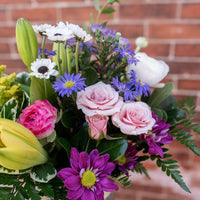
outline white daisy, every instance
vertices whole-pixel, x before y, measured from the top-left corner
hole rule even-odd
[[[54,27],[46,30],[46,34],[49,40],[56,41],[56,42],[60,41],[58,42],[63,42],[69,39],[74,37],[71,30],[70,30],[66,27],[63,28],[59,27]]]
[[[66,24],[70,31],[71,30],[73,34],[76,38],[77,38],[82,42],[87,42],[92,39],[92,37],[89,33],[88,35],[87,32],[77,25],[66,22]]]
[[[41,35],[46,35],[46,30],[52,28],[53,27],[55,27],[49,24],[43,24],[41,25],[34,25],[32,26],[35,32]]]
[[[32,63],[31,64],[31,70],[34,71],[29,74],[30,76],[34,76],[41,79],[49,79],[50,75],[52,76],[56,76],[58,73],[58,71],[54,69],[53,69],[56,65],[56,63],[55,62],[51,62],[51,60],[49,59],[38,59]]]

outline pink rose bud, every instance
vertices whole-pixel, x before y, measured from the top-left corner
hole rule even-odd
[[[112,116],[112,121],[115,126],[120,128],[121,132],[128,135],[138,135],[143,134],[141,133],[147,134],[152,128],[155,123],[155,119],[152,117],[152,113],[150,108],[146,103],[142,102],[127,102],[126,104],[125,102],[120,111]]]
[[[55,126],[55,122],[57,118],[57,109],[50,104],[49,101],[45,100],[37,100],[32,104],[24,109],[20,115],[18,121],[18,123],[22,124],[23,126],[27,128],[39,139],[45,138],[46,137],[50,135],[54,130]]]
[[[109,117],[107,116],[96,115],[92,116],[86,116],[86,119],[89,125],[90,131],[90,136],[96,140],[99,140],[104,138],[104,137],[107,133],[107,124]],[[104,135],[100,134],[103,132]]]

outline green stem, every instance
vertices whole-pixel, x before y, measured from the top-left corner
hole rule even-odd
[[[89,145],[90,141],[90,137],[89,137],[85,148],[85,152],[87,152]]]
[[[135,54],[139,52],[141,48],[138,46],[137,46],[135,50]]]
[[[99,18],[101,14],[104,9],[109,3],[107,1],[98,12],[98,14],[96,20],[96,24],[98,24]]]
[[[60,42],[56,43],[58,44],[57,49],[58,47],[58,62],[59,72],[61,76],[62,74],[61,62],[60,55]]]
[[[69,52],[69,48],[67,47],[66,47],[67,61],[68,73],[72,72],[71,71],[71,61]]]
[[[80,41],[77,41],[75,53],[75,59],[76,69],[76,73],[77,75],[79,70],[78,67],[78,53],[79,45]]]
[[[48,99],[47,87],[46,80],[44,77],[44,84],[45,94],[45,98]]]
[[[42,53],[41,58],[45,58],[44,48],[46,40],[46,37],[48,36],[44,35],[42,42],[41,51]]]

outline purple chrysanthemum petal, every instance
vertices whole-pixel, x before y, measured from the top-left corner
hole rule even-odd
[[[69,176],[67,179],[66,178],[64,182],[65,186],[66,187],[70,190],[78,190],[81,186],[80,182],[80,178],[81,177],[77,176],[71,175],[73,176]]]
[[[118,190],[118,187],[116,183],[112,180],[108,178],[105,177],[103,178],[98,182],[101,184],[104,191],[109,192],[116,190]]]

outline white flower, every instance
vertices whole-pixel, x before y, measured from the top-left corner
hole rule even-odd
[[[89,33],[88,35],[87,32],[77,25],[73,24],[70,23],[69,25],[68,21],[66,24],[68,28],[73,32],[71,33],[81,41],[83,42],[87,42],[92,39],[92,37]]]
[[[151,57],[150,57],[144,53],[137,53],[136,56],[135,56],[138,61],[137,64],[133,64],[128,66],[127,69],[127,75],[128,79],[130,77],[129,72],[130,74],[131,70],[134,70],[138,79],[147,84],[150,86],[157,87],[163,87],[164,85],[164,83],[158,83],[168,74],[169,70],[169,66],[164,62],[160,60],[157,60]]]
[[[53,27],[51,28],[46,30],[46,35],[47,35],[49,40],[63,42],[69,39],[74,37],[71,30],[70,30],[66,27],[63,28],[59,27]]]
[[[55,62],[51,62],[51,60],[49,59],[38,59],[32,63],[31,64],[31,70],[34,72],[32,72],[28,75],[34,76],[41,79],[43,78],[45,79],[49,79],[50,75],[52,76],[56,76],[58,73],[59,72],[53,69],[56,65],[56,63]]]
[[[41,25],[34,25],[32,26],[35,32],[41,35],[46,35],[46,30],[52,28],[53,27],[55,27],[49,24],[43,24]]]

